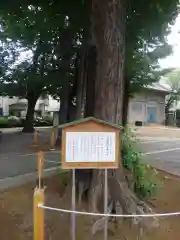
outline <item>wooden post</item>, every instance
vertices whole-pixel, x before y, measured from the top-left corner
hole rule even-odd
[[[40,204],[44,205],[44,188],[38,189],[40,188],[35,188],[34,195],[34,227],[34,240],[44,240],[44,232],[45,228],[44,227],[44,209],[39,207],[38,208],[38,204]]]
[[[104,189],[104,213],[107,214],[108,212],[108,174],[107,169],[105,169],[105,173],[104,178],[105,176],[104,180],[105,182]],[[104,240],[107,240],[108,238],[108,218],[106,215],[105,219],[104,232]]]
[[[75,211],[76,209],[76,194],[75,181],[76,183],[75,176],[75,169],[73,169],[72,172],[72,202],[71,200],[72,204],[72,211]],[[76,240],[76,217],[75,213],[71,213],[71,222],[72,220],[71,225],[72,223],[71,228],[71,238],[72,240]]]
[[[50,137],[50,149],[51,151],[55,150],[55,134],[53,130]]]
[[[38,133],[36,129],[34,131],[34,145],[37,146],[38,144]]]

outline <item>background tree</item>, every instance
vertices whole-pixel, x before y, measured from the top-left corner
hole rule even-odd
[[[67,95],[67,91],[61,91],[62,87],[62,84],[69,86],[69,81],[72,77],[73,71],[73,58],[74,52],[73,48],[77,46],[76,42],[77,34],[65,13],[59,16],[56,9],[54,8],[54,15],[45,15],[42,7],[29,6],[27,5],[22,7],[18,13],[14,10],[16,14],[12,15],[2,14],[1,20],[3,28],[2,34],[5,38],[9,38],[16,43],[16,48],[13,50],[17,49],[17,42],[23,48],[30,53],[27,59],[20,62],[22,63],[17,62],[11,71],[3,77],[2,82],[6,83],[1,86],[1,92],[10,96],[17,96],[26,98],[28,101],[28,107],[24,130],[25,131],[32,131],[33,127],[32,125],[35,105],[38,98],[42,93],[46,93],[54,95],[61,92],[65,96]],[[54,17],[58,15],[59,22],[55,24]],[[42,27],[42,22],[47,23]]]
[[[1,13],[1,20],[4,26],[6,36],[10,36],[15,41],[20,41],[24,47],[32,49],[37,45],[39,38],[44,44],[52,45],[56,46],[56,55],[58,47],[59,60],[62,61],[64,53],[68,51],[69,58],[77,57],[82,60],[83,50],[80,55],[73,52],[71,47],[67,48],[67,44],[63,44],[76,39],[81,43],[81,49],[85,45],[87,48],[92,40],[90,36],[90,28],[88,16],[88,6],[85,2],[79,1],[76,4],[76,8],[83,13],[83,24],[79,16],[78,11],[74,11],[68,7],[73,5],[72,1],[68,0],[67,5],[64,3],[59,3],[57,12],[57,6],[54,1],[50,1],[45,4],[32,2],[32,6],[22,2],[20,6],[15,4],[10,8],[3,6]],[[124,101],[123,120],[124,124],[126,123],[128,102],[129,96],[131,96],[145,85],[158,80],[152,73],[157,69],[157,59],[162,57],[169,53],[171,49],[165,42],[165,36],[168,32],[166,27],[161,28],[162,24],[170,23],[174,19],[176,8],[174,2],[168,3],[159,5],[157,8],[156,4],[146,3],[155,12],[147,11],[145,4],[142,6],[132,3],[127,5],[126,47],[125,70]],[[68,79],[64,87],[68,91],[62,91],[62,86],[56,86],[56,92],[51,91],[55,95],[63,94],[61,97],[61,122],[66,121],[69,114],[65,113],[68,111],[67,96],[72,97],[72,101],[69,99],[69,105],[75,99],[81,99],[73,95],[79,94],[82,97],[81,90],[74,91],[74,94],[70,94],[72,90],[72,86],[75,82],[71,73],[71,84]],[[63,34],[63,29],[69,28],[68,22],[74,22],[71,24],[71,34]],[[64,79],[70,76],[67,67],[64,72]],[[86,101],[88,106],[92,106],[93,99],[90,97],[90,104]],[[157,21],[154,20],[153,15],[159,16]],[[94,94],[87,92],[87,96],[94,96]],[[93,81],[89,83],[86,81],[89,86],[93,86]],[[84,75],[88,76],[92,72],[90,71]],[[146,16],[142,14],[142,10],[146,12]],[[93,115],[87,111],[87,115]],[[91,62],[96,60],[91,58]],[[62,74],[62,69],[58,72]],[[42,26],[42,22],[46,23]],[[70,112],[71,107],[68,108]],[[88,86],[87,90],[90,91]],[[169,14],[171,10],[172,14]],[[161,13],[161,16],[157,15]],[[51,84],[52,88],[54,84]],[[82,84],[78,84],[80,87]],[[67,60],[65,60],[67,65]]]
[[[165,120],[166,125],[168,125],[168,121],[170,108],[171,108],[177,105],[177,103],[180,99],[180,71],[179,69],[175,69],[171,71],[170,71],[164,75],[164,81],[169,87],[171,91],[169,95],[168,94],[166,101],[165,110],[166,122]],[[176,112],[176,109],[175,110]]]
[[[160,68],[160,66],[158,60],[162,58],[164,58],[172,52],[172,47],[165,42],[166,43],[160,43],[156,45],[154,45],[154,49],[151,49],[147,50],[144,48],[138,48],[132,52],[133,56],[126,56],[125,69],[125,86],[124,97],[123,101],[127,104],[123,104],[123,126],[125,126],[127,122],[128,112],[128,108],[129,98],[133,98],[134,94],[139,92],[143,90],[143,88],[147,86],[152,84],[153,82],[157,82],[160,80],[160,76],[163,74]]]

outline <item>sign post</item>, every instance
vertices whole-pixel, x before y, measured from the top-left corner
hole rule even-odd
[[[75,183],[76,185],[75,178],[75,169],[73,169],[72,172],[72,204],[71,202],[72,206],[72,211],[75,211],[76,209],[76,192]],[[71,214],[72,224],[72,233],[71,231],[72,236],[72,240],[75,240],[76,238],[76,217],[74,213]]]
[[[107,214],[108,212],[108,174],[107,169],[105,169],[105,173],[104,178],[105,176],[104,183],[105,181],[104,186],[104,213]],[[108,217],[105,217],[104,233],[104,240],[107,240],[108,238]]]
[[[91,117],[81,120],[61,125],[62,131],[62,169],[73,169],[72,180],[72,210],[75,211],[75,169],[105,169],[104,190],[104,213],[108,214],[108,169],[118,168],[119,166],[120,133],[120,126]],[[75,214],[72,213],[72,240],[75,240],[75,224]],[[104,239],[107,240],[108,236],[108,219],[106,216],[105,220]]]

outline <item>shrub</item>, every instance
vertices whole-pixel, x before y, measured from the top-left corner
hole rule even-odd
[[[134,190],[138,196],[139,197],[143,199],[148,199],[152,197],[156,192],[159,184],[158,180],[156,176],[156,171],[152,168],[147,168],[147,164],[143,163],[143,158],[142,154],[139,150],[138,147],[139,141],[127,126],[124,130],[123,134],[121,136],[122,142],[121,140],[121,145],[123,156],[123,163],[124,167],[130,171],[133,177],[133,182]]]
[[[4,116],[0,117],[0,128],[5,128],[18,127],[22,127],[24,126],[25,118],[21,117],[21,118],[15,116],[3,117]],[[34,126],[51,126],[53,125],[52,118],[38,118],[34,119],[34,123],[33,121]]]
[[[1,116],[3,117],[0,117],[0,128],[5,128],[16,127],[21,126],[21,122],[20,118],[13,116],[5,117]]]
[[[19,117],[13,116],[9,116],[8,119],[8,125],[11,127],[21,126],[21,119]]]
[[[53,123],[53,117],[51,116],[44,116],[43,119],[45,121]]]
[[[2,124],[3,125],[8,123],[8,118],[6,117],[0,117],[0,126]]]

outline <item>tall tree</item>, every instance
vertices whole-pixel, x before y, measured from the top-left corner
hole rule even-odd
[[[145,2],[141,5],[134,1],[126,2],[122,0],[118,0],[114,1],[110,0],[106,0],[101,3],[96,0],[92,0],[92,11],[91,15],[92,27],[92,38],[97,49],[97,73],[95,81],[95,98],[93,116],[115,123],[121,123],[123,115],[123,96],[125,83],[124,79],[125,55],[127,58],[127,65],[131,55],[131,62],[133,59],[135,50],[140,53],[143,49],[142,45],[145,44],[147,48],[152,48],[154,51],[154,47],[161,45],[165,41],[164,36],[167,32],[168,24],[174,19],[174,15],[177,14],[177,1],[163,3],[159,1],[153,2],[151,1]],[[111,180],[109,184],[112,184],[110,188],[110,197],[113,202],[119,202],[122,208],[124,213],[138,213],[149,210],[144,204],[142,208],[138,208],[138,201],[129,188],[122,169],[116,170],[109,170],[109,176]],[[93,190],[95,200],[96,196],[101,195],[103,170],[92,171],[92,177],[90,186]],[[134,78],[137,77],[140,70],[140,63],[139,66],[129,81]],[[156,51],[152,54],[152,51],[147,54],[145,51],[145,57],[154,58]],[[156,23],[153,17],[155,13],[158,17]],[[152,64],[147,64],[151,71]],[[144,73],[149,74],[149,70]],[[126,69],[125,74],[129,72]]]
[[[171,91],[169,95],[167,96],[165,108],[165,114],[166,118],[165,119],[165,124],[168,125],[168,122],[169,110],[174,106],[172,105],[176,106],[178,101],[180,100],[180,71],[179,69],[175,69],[171,71],[170,71],[164,75],[164,81],[169,87]]]
[[[76,48],[76,44],[77,32],[75,28],[71,23],[71,22],[64,12],[60,17],[55,7],[53,10],[56,17],[57,15],[59,22],[55,26],[54,15],[46,15],[47,10],[46,5],[44,6],[38,7],[30,5],[25,5],[18,10],[11,9],[14,13],[12,16],[1,11],[2,34],[6,40],[9,37],[16,47],[18,42],[21,47],[30,52],[28,59],[23,60],[21,63],[17,62],[12,68],[11,71],[7,73],[1,81],[5,83],[1,88],[1,92],[5,94],[27,98],[28,102],[28,107],[24,130],[25,131],[33,131],[32,121],[33,122],[34,107],[39,96],[44,93],[54,94],[58,92],[61,92],[62,96],[67,96],[67,91],[61,91],[63,85],[65,89],[66,84],[69,88],[69,80],[73,74],[72,61],[74,53],[73,48]],[[40,23],[45,22],[46,24],[42,26]]]
[[[160,80],[160,77],[162,73],[160,67],[158,60],[167,56],[172,52],[172,47],[165,42],[166,43],[160,43],[155,46],[154,45],[154,49],[145,50],[143,47],[138,49],[134,50],[133,55],[133,57],[127,56],[127,58],[125,64],[125,76],[124,97],[123,102],[126,104],[123,104],[123,118],[122,123],[124,127],[127,123],[128,112],[128,108],[129,98],[133,98],[134,94],[139,92],[143,90],[144,87]]]

